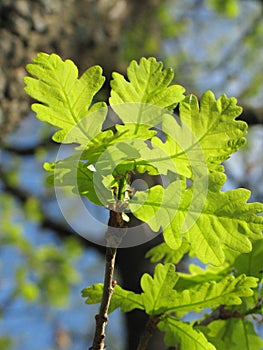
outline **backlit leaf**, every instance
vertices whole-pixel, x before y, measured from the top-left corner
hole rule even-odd
[[[217,350],[206,338],[203,333],[193,328],[190,324],[182,322],[171,316],[168,317],[163,317],[159,323],[158,322],[158,327],[161,331],[165,332],[164,341],[167,346],[174,346],[180,344],[180,350]]]
[[[198,329],[202,331],[209,341],[214,345],[217,350],[223,350],[227,349],[236,350],[262,350],[263,342],[260,338],[256,333],[252,322],[243,318],[231,318],[227,320],[216,320],[211,323],[205,327],[198,327]]]
[[[120,73],[113,73],[113,79],[111,82],[111,91],[110,104],[116,113],[117,113],[124,123],[136,123],[139,127],[135,130],[135,134],[138,130],[140,125],[146,125],[153,126],[159,123],[162,119],[162,114],[166,111],[163,109],[168,109],[172,110],[184,97],[183,93],[185,89],[181,86],[177,85],[169,85],[173,79],[174,73],[172,68],[164,69],[162,62],[158,62],[152,57],[148,59],[142,57],[140,62],[132,61],[127,70],[128,82]]]
[[[173,288],[177,281],[178,277],[175,271],[173,264],[165,264],[167,265],[158,264],[155,269],[154,275],[153,279],[149,274],[144,274],[141,279],[141,286],[144,292],[143,291],[142,297],[146,313],[151,315],[155,315],[165,311],[166,306],[165,305],[164,300],[169,299],[171,294],[173,294]]]
[[[122,289],[120,286],[116,285],[113,292],[111,299],[109,311],[110,312],[114,311],[119,306],[122,312],[128,312],[136,308],[139,309],[143,309],[143,307],[141,299],[141,295],[133,293],[133,292]],[[82,290],[82,297],[87,298],[86,301],[87,304],[93,304],[100,303],[102,298],[103,288],[103,284],[95,284]]]
[[[94,96],[102,86],[105,80],[103,76],[101,67],[97,66],[91,67],[78,79],[78,70],[74,63],[70,60],[63,61],[58,55],[54,54],[49,55],[44,53],[40,53],[33,59],[33,63],[27,65],[26,70],[36,78],[29,77],[25,77],[26,88],[25,89],[28,94],[39,102],[32,105],[32,109],[36,112],[38,118],[43,121],[47,122],[61,129],[54,134],[53,139],[58,142],[61,142],[85,144],[100,132],[107,113],[106,103],[97,103],[91,107],[91,104]]]
[[[183,237],[190,243],[191,249],[199,259],[205,263],[210,262],[215,265],[219,265],[223,263],[225,255],[223,249],[225,245],[234,250],[244,253],[251,251],[252,247],[251,240],[261,239],[263,225],[263,217],[256,214],[263,212],[263,205],[259,203],[247,203],[250,193],[248,190],[242,189],[233,190],[225,192],[219,192],[224,180],[224,175],[210,177],[210,182],[208,190],[203,203],[200,200],[200,196],[193,199],[193,185],[188,188],[183,188],[183,182],[176,181],[172,183],[165,189],[159,185],[153,187],[146,191],[137,193],[135,199],[131,201],[130,207],[135,216],[141,220],[147,222],[153,231],[158,231],[162,226],[164,233],[164,237],[167,243],[171,248],[176,249],[180,247]]]

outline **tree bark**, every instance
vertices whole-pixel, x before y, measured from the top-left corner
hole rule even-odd
[[[25,76],[25,66],[39,52],[56,53],[64,59],[69,58],[73,60],[80,69],[80,73],[89,66],[95,64],[103,65],[105,76],[110,77],[112,71],[121,68],[120,49],[123,37],[123,33],[127,25],[134,24],[136,14],[144,12],[146,7],[150,8],[162,0],[147,0],[143,2],[128,0],[58,0],[54,1],[44,0],[0,0],[0,102],[0,143],[6,134],[13,130],[20,120],[30,112],[30,101],[24,91],[23,77]],[[106,85],[105,91],[107,95],[108,90]]]

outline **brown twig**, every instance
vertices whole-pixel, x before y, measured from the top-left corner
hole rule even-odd
[[[157,325],[160,319],[158,314],[155,316],[149,317],[142,334],[141,334],[137,350],[144,350],[146,349],[149,342],[152,337]]]
[[[101,304],[99,313],[95,317],[96,322],[96,326],[93,344],[88,350],[102,350],[106,349],[105,344],[105,336],[106,338],[105,330],[108,319],[108,313],[111,297],[113,293],[114,287],[116,283],[113,279],[114,268],[115,264],[115,259],[117,251],[117,248],[120,243],[125,230],[120,230],[121,234],[117,233],[117,235],[113,228],[124,228],[124,223],[121,212],[111,210],[110,212],[109,227],[106,235],[106,239],[109,246],[107,246],[106,251],[106,255],[105,257],[106,261],[103,292]]]
[[[114,269],[115,259],[117,248],[107,247],[106,252],[106,263],[104,280],[104,284],[102,300],[99,314],[95,315],[96,324],[96,328],[92,347],[90,347],[90,350],[101,350],[105,349],[105,330],[108,319],[108,312],[112,293],[114,288],[113,279],[113,275]]]
[[[245,315],[241,313],[236,310],[231,310],[225,309],[225,307],[224,305],[220,305],[219,307],[215,309],[212,313],[207,316],[206,318],[199,322],[195,322],[194,326],[206,326],[210,324],[212,322],[216,320],[226,320],[232,318],[243,318]]]

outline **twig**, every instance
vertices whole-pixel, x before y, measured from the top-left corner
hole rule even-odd
[[[112,228],[124,228],[124,223],[121,212],[111,210],[110,212],[109,227],[106,235],[106,239],[108,243],[106,250],[106,261],[103,292],[101,304],[99,314],[95,316],[96,326],[93,344],[88,350],[101,350],[106,349],[105,344],[105,336],[106,338],[105,330],[108,319],[108,313],[111,297],[113,293],[114,287],[116,283],[113,279],[114,268],[115,264],[115,259],[117,251],[117,248],[120,243],[124,233],[125,233],[125,230],[120,230],[121,234],[116,235],[116,231],[112,230]]]
[[[158,314],[157,316],[155,316],[149,317],[149,318],[141,335],[137,349],[138,350],[145,350],[154,332],[159,321],[160,319]]]
[[[212,322],[216,320],[226,320],[232,318],[243,318],[245,315],[241,313],[236,310],[231,310],[225,309],[225,305],[221,305],[216,309],[204,319],[203,320],[199,322],[195,322],[194,326],[206,326],[210,324]]]
[[[102,300],[99,314],[95,316],[96,324],[96,328],[92,347],[90,347],[90,350],[101,350],[105,349],[105,342],[104,344],[105,336],[105,330],[108,319],[108,312],[112,293],[114,288],[113,279],[113,275],[114,269],[115,259],[117,248],[113,248],[107,247],[106,252],[106,263],[104,280],[104,284]]]
[[[220,315],[222,307],[223,306],[220,306],[211,312],[206,318],[199,322],[198,321],[194,323],[194,326],[207,326],[212,322],[216,320],[220,319]]]

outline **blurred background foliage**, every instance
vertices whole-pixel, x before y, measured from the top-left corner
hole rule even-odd
[[[79,294],[82,288],[93,283],[101,282],[103,278],[103,249],[74,234],[60,212],[52,189],[45,186],[45,174],[42,168],[43,161],[53,161],[57,152],[57,145],[50,141],[51,128],[41,125],[30,112],[30,102],[23,90],[24,67],[38,51],[55,52],[65,58],[72,58],[82,71],[92,64],[102,64],[108,79],[101,97],[109,95],[109,81],[112,71],[124,72],[130,60],[153,55],[175,69],[175,81],[186,87],[188,93],[195,93],[198,97],[209,88],[218,96],[223,93],[237,97],[244,110],[241,118],[250,125],[247,146],[225,163],[229,179],[225,188],[245,187],[251,190],[253,200],[263,201],[263,126],[263,2],[259,0],[165,0],[134,1],[130,0],[65,0],[47,1],[1,0],[0,7],[0,115],[1,133],[0,210],[0,348],[7,350],[78,350],[86,348],[93,334],[95,307],[85,306]],[[120,253],[118,268],[119,281],[127,286],[137,284],[132,279],[138,277],[147,267],[139,257],[144,255],[143,246]],[[112,350],[134,349],[133,340],[136,333],[136,324],[132,332],[131,325],[134,320],[128,319],[125,327],[124,318],[116,311],[111,317],[108,328]],[[78,218],[76,208],[71,208],[69,202],[69,209],[89,232],[97,230],[83,218]],[[105,218],[105,212],[93,208],[99,217]],[[156,341],[150,349],[162,350]]]

